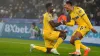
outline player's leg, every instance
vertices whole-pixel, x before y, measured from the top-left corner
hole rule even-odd
[[[85,45],[83,45],[80,40],[83,38],[84,35],[86,35],[86,33],[90,30],[84,26],[84,27],[83,26],[78,28],[75,34],[73,35],[73,37],[71,38],[71,43],[74,44],[76,48],[76,52],[80,52],[79,50],[80,50],[80,48],[86,49],[87,50],[88,48]],[[83,28],[82,28],[83,27]]]
[[[33,49],[35,49],[39,50],[43,52],[46,52],[47,51],[46,47],[37,46],[33,44],[30,44],[30,51],[31,53]]]
[[[32,44],[31,43],[31,47],[30,51],[31,53],[33,48],[39,50],[43,52],[50,53],[51,53],[51,49],[53,48],[49,47],[46,47],[36,46]],[[53,53],[56,54],[60,54],[58,53]]]
[[[47,53],[50,53],[52,48],[53,48],[54,44],[54,42],[50,37],[51,33],[50,35],[48,32],[46,32],[43,34],[44,36],[45,47],[37,46],[33,44],[29,45],[31,46],[30,50],[34,49],[33,48]],[[54,39],[55,39],[55,38],[54,37]]]
[[[74,36],[72,36],[70,42],[71,44],[75,46],[74,42],[75,42],[74,38],[75,40]],[[80,46],[81,48],[85,50],[86,48],[87,50],[87,47],[81,43]],[[82,39],[84,37],[79,38]]]
[[[83,49],[84,49],[84,56],[88,56],[89,52],[90,52],[90,48],[81,43],[80,47]]]
[[[80,47],[79,44],[77,45],[76,46],[76,50],[79,50],[77,49],[81,48],[85,50],[84,52],[84,56],[87,56],[90,50],[90,48],[86,46],[81,43],[80,42]],[[75,41],[71,41],[72,44],[75,45],[74,42]],[[73,54],[78,53],[76,52],[72,52],[74,53],[70,53]]]
[[[58,46],[63,42],[66,37],[66,33],[62,33],[58,31],[53,31],[51,34],[50,38],[53,40],[57,40],[52,50],[50,51],[55,54],[59,54],[57,51]]]
[[[66,34],[65,33],[62,33],[58,31],[53,31],[50,33],[50,35],[48,34],[48,36],[47,35],[45,35],[47,40],[48,39],[48,40],[52,40],[52,41],[57,40],[57,42],[55,43],[55,45],[53,45],[53,49],[51,50],[52,53],[54,53],[54,54],[59,54],[56,49],[58,48],[59,45],[60,45],[66,37]],[[49,37],[48,37],[49,36]]]
[[[57,49],[59,45],[63,42],[66,37],[66,33],[58,31],[52,31],[48,39],[51,40],[57,40],[53,48],[56,49]]]
[[[53,40],[45,39],[45,46],[47,49],[46,53],[47,51],[47,53],[51,53],[51,49],[52,49],[55,43]]]
[[[60,44],[66,39],[66,33],[61,33],[60,31],[60,35],[59,33],[57,41],[55,44],[53,48],[57,49]]]
[[[41,51],[44,52],[48,52],[46,53],[50,52],[50,51],[53,46],[52,46],[50,41],[45,39],[48,37],[45,37],[45,36],[46,35],[50,36],[49,35],[47,32],[45,35],[44,33],[44,36],[45,47],[39,46],[37,46],[33,44],[30,45],[30,51],[31,53],[32,49],[36,49]]]
[[[50,40],[44,39],[45,45],[45,47],[39,46],[37,46],[33,44],[30,45],[31,47],[30,51],[32,51],[33,48],[39,50],[43,52],[50,53],[52,48],[53,48],[54,44],[54,41]]]
[[[88,56],[90,49],[90,48],[81,43],[80,47],[85,50],[84,52],[84,56]],[[88,28],[84,26],[85,28],[81,31],[80,31],[83,36],[84,36],[90,31],[89,28]]]
[[[82,36],[81,32],[78,30],[80,30],[80,26],[73,34],[71,38],[70,43],[74,45],[76,50],[75,52],[69,54],[72,54],[81,55],[80,48],[80,47]]]
[[[70,41],[72,45],[73,43],[75,46],[76,51],[72,53],[68,53],[71,54],[81,55],[80,49],[81,39],[80,39],[82,35],[81,34],[80,32],[76,31],[76,33],[72,36]]]

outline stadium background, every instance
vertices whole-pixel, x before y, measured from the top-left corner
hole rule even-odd
[[[66,0],[58,0],[60,1],[56,0],[52,1],[54,0],[0,0],[0,18],[17,18],[21,19],[19,18],[34,19],[41,19],[42,18],[42,14],[46,11],[44,7],[45,4],[49,2],[52,2],[54,4],[54,8],[58,10],[56,11],[60,12],[62,9],[62,7]],[[100,21],[99,17],[100,19],[100,4],[99,6],[100,2],[99,0],[81,0],[83,1],[79,0],[70,0],[74,2],[74,4],[80,6],[84,9],[85,9],[86,13],[88,14],[89,18],[91,21],[93,25],[100,25],[99,21]]]
[[[54,4],[54,7],[56,10],[57,15],[59,15],[63,12],[65,12],[65,13],[68,17],[68,21],[70,21],[69,16],[67,13],[67,12],[64,11],[62,6],[63,6],[66,0],[58,0],[60,1],[56,0],[0,0],[0,45],[6,44],[4,46],[8,45],[12,45],[13,46],[13,45],[17,46],[20,41],[20,44],[27,44],[25,45],[28,50],[28,44],[31,43],[41,44],[41,42],[37,40],[43,40],[42,37],[42,27],[43,13],[45,13],[45,7],[44,7],[46,3],[51,2]],[[84,43],[84,44],[93,46],[94,47],[90,47],[93,48],[95,51],[92,53],[97,52],[97,54],[93,54],[98,56],[98,53],[100,53],[96,50],[99,50],[98,47],[96,48],[95,46],[100,46],[100,28],[99,30],[100,26],[100,1],[98,0],[71,0],[75,5],[80,6],[85,10],[88,15],[91,22],[95,28],[98,32],[97,34],[93,34],[92,32],[89,32],[87,36],[84,36],[86,37],[82,40]],[[41,31],[39,36],[38,36],[31,38],[32,34],[31,30],[33,21],[35,24],[36,22],[36,26],[38,26]],[[3,48],[3,46],[1,46],[0,51],[1,49],[0,53],[1,51],[0,55],[5,56],[10,56],[12,55],[8,53],[14,53],[13,52],[14,50],[10,52],[9,52],[9,46],[7,50],[6,48],[8,47]],[[69,40],[72,33],[75,29],[78,26],[73,26],[75,27],[67,27],[66,29],[69,31],[67,36],[68,36],[66,40],[65,39],[65,43],[69,43]],[[11,56],[18,56],[19,53],[16,52],[16,54]],[[65,47],[63,45],[67,46],[67,45],[68,44],[64,44],[63,43],[62,47]],[[32,55],[29,55],[29,52],[28,55],[25,56],[30,56]],[[44,56],[47,56],[43,54],[41,54]],[[12,44],[10,43],[15,43],[13,44]],[[70,47],[72,46],[68,45]],[[12,47],[10,47],[10,48],[14,48]],[[23,50],[26,51],[26,50],[27,49]],[[8,50],[8,52],[5,51]],[[66,54],[65,51],[64,54]],[[22,56],[24,54],[20,55]],[[64,27],[63,25],[62,28]],[[17,49],[16,47],[15,50]],[[16,43],[18,44],[14,44]],[[62,48],[64,49],[66,48]],[[3,53],[2,51],[3,49]],[[35,55],[34,53],[33,55]],[[50,56],[52,56],[51,54]],[[11,39],[12,38],[14,39]]]

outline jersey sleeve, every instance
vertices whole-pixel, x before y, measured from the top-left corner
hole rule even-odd
[[[74,26],[75,25],[75,21],[72,19],[71,18],[70,22],[66,23],[67,26]]]
[[[84,20],[91,30],[93,27],[87,15],[82,8],[79,8],[77,11],[78,15]]]

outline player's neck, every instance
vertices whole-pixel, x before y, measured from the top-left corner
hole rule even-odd
[[[49,11],[46,11],[50,14],[53,14]]]

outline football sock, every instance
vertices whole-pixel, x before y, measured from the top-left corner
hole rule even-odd
[[[81,48],[85,50],[85,49],[89,48],[87,47],[81,43],[80,46]]]
[[[76,51],[79,52],[80,52],[80,47],[81,41],[80,40],[76,40],[74,44],[75,44]]]
[[[62,38],[58,38],[58,39],[53,48],[57,49],[57,48],[63,41],[63,39]]]
[[[41,51],[46,52],[48,50],[44,47],[36,46],[34,48]]]

